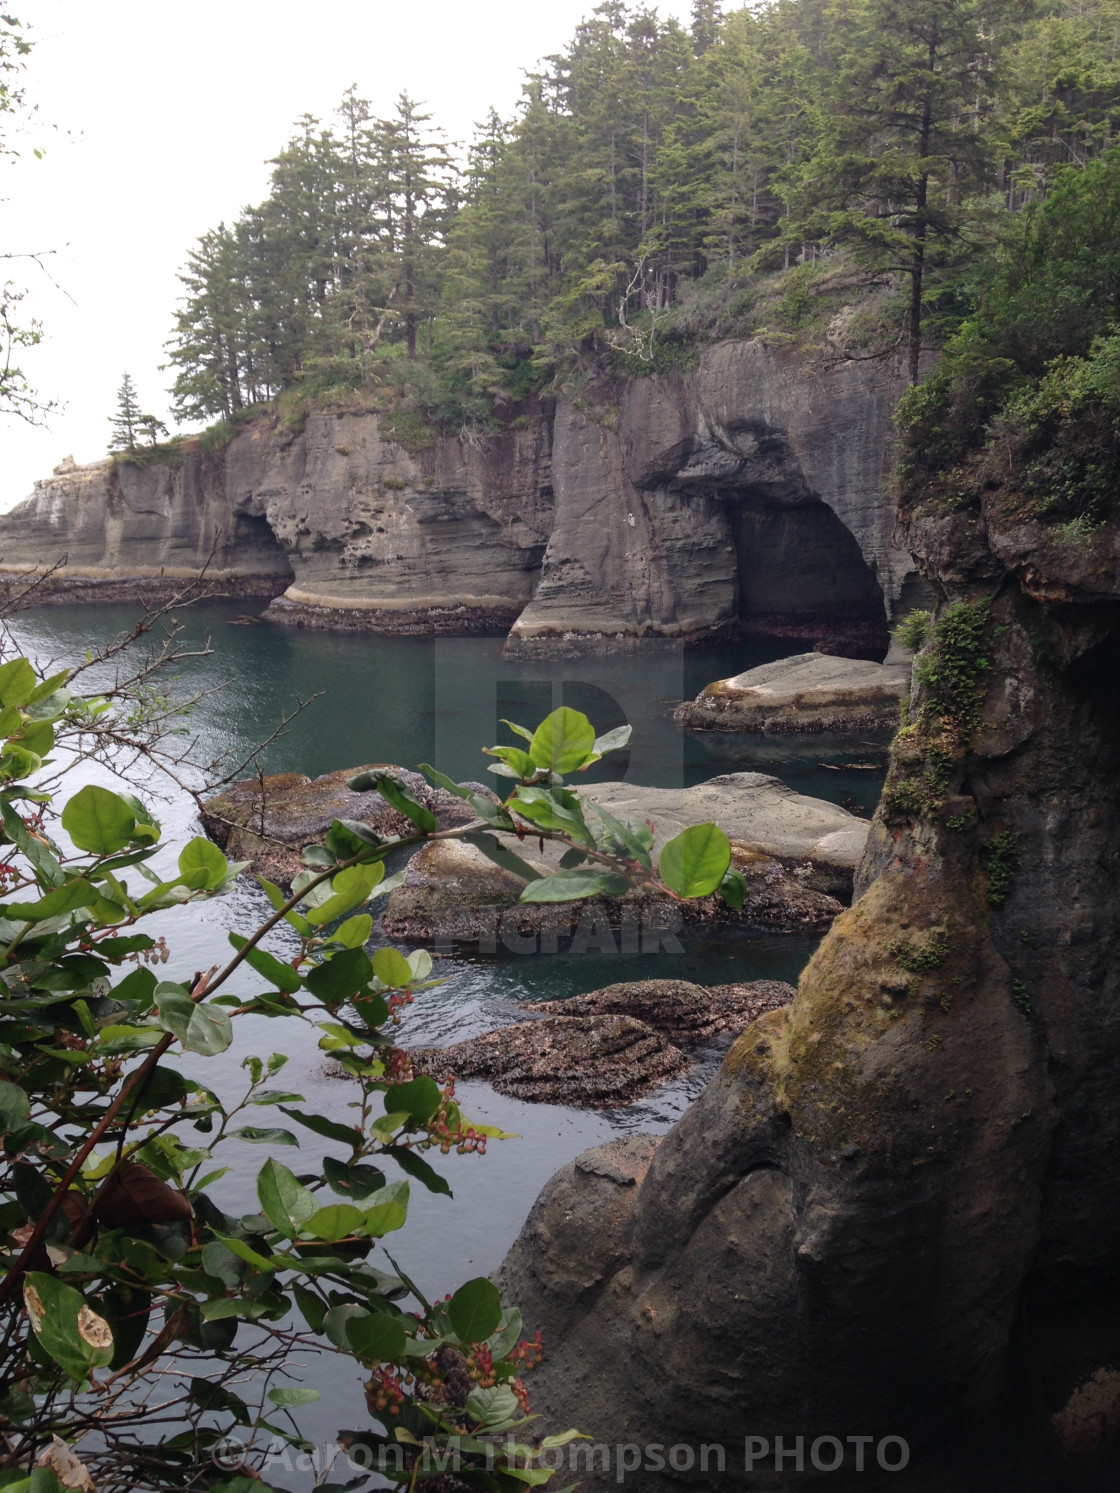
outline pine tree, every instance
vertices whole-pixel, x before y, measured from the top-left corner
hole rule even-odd
[[[950,256],[960,238],[972,202],[993,178],[992,135],[986,127],[994,106],[993,71],[998,41],[992,29],[1020,7],[1017,0],[836,0],[828,12],[830,27],[818,109],[820,141],[795,184],[802,211],[784,230],[788,238],[844,244],[872,273],[901,272],[909,281],[907,324],[908,362],[911,381],[917,381],[922,345],[923,292],[928,269]]]
[[[691,15],[691,34],[693,46],[696,56],[700,57],[716,43],[719,34],[720,16],[720,0],[692,0]]]
[[[142,414],[135,386],[129,374],[125,371],[118,389],[116,411],[110,418],[112,437],[109,449],[113,451],[125,450],[134,453],[141,427]]]
[[[417,331],[421,322],[434,316],[438,290],[434,265],[446,231],[446,203],[452,175],[452,158],[440,130],[429,128],[433,115],[421,111],[416,101],[403,91],[398,98],[394,116],[383,124],[390,199],[396,214],[389,233],[395,253],[400,291],[400,313],[404,322],[407,358],[414,359],[417,353]]]

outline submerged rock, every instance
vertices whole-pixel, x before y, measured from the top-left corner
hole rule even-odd
[[[899,702],[910,692],[911,662],[902,649],[894,649],[883,664],[816,653],[800,654],[755,667],[736,676],[709,684],[694,700],[679,706],[675,717],[694,729],[780,733],[825,732],[893,732],[899,723]]]
[[[707,988],[684,980],[654,980],[615,983],[596,991],[562,1000],[522,1003],[522,1009],[545,1015],[582,1016],[623,1015],[638,1019],[677,1043],[706,1041],[721,1033],[739,1032],[766,1011],[787,1005],[794,999],[795,987],[778,981],[758,981]]]
[[[334,819],[352,819],[362,822],[382,836],[410,835],[415,828],[376,791],[355,792],[347,787],[348,781],[366,768],[354,767],[325,774],[313,780],[301,774],[282,774],[241,781],[206,801],[201,816],[206,833],[233,859],[249,861],[253,870],[285,885],[302,869],[301,852],[308,845],[321,842]],[[445,790],[431,787],[420,774],[395,767],[391,770],[413,796],[437,815],[442,829],[468,822],[474,817],[468,805]]]
[[[446,1048],[417,1049],[410,1054],[415,1071],[439,1077],[484,1078],[500,1092],[520,1099],[586,1108],[609,1108],[630,1103],[657,1088],[690,1066],[684,1054],[653,1027],[625,1015],[557,1016],[513,1024]]]

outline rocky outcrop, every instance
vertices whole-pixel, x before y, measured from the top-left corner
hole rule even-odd
[[[618,953],[658,948],[657,934],[674,934],[684,929],[748,929],[813,933],[824,932],[843,905],[815,882],[850,891],[852,867],[843,860],[848,829],[832,830],[840,845],[807,843],[804,857],[789,857],[793,870],[755,845],[732,840],[732,863],[744,876],[748,887],[741,911],[733,909],[717,895],[680,903],[638,891],[619,899],[594,898],[571,904],[520,904],[524,880],[495,865],[471,844],[451,840],[432,842],[412,855],[403,884],[389,895],[382,923],[386,935],[399,941],[443,946],[468,943],[493,954],[500,945],[511,952],[557,951],[560,940],[573,939],[572,950],[587,952],[593,945]],[[680,826],[717,817],[722,805],[715,795],[697,795],[692,801],[695,817],[677,820]],[[514,846],[541,875],[553,870],[563,848],[545,842],[544,858],[524,855],[524,846]],[[859,825],[862,839],[868,826],[838,809],[837,813]],[[677,831],[657,826],[662,841]]]
[[[680,706],[675,716],[694,729],[778,733],[826,732],[845,733],[894,732],[898,727],[900,702],[910,691],[911,664],[908,658],[875,662],[807,653],[769,663],[708,685],[695,699]]]
[[[173,451],[166,460],[126,461],[109,459],[80,467],[68,459],[47,479],[37,482],[32,496],[0,518],[0,581],[25,582],[55,566],[61,568],[36,590],[30,600],[118,600],[177,587],[204,574],[211,583],[239,595],[276,596],[292,578],[292,569],[259,504],[235,501],[227,486],[223,459],[208,456],[197,441]]]
[[[304,867],[300,854],[308,845],[321,844],[334,819],[357,820],[385,838],[415,834],[415,826],[376,791],[354,792],[346,784],[366,767],[356,767],[328,773],[313,780],[301,774],[279,774],[238,782],[204,802],[200,817],[207,833],[234,860],[248,862],[250,869],[286,886]],[[432,787],[420,774],[391,766],[389,770],[416,800],[436,814],[442,829],[470,822],[474,816],[463,800],[442,789]],[[476,791],[489,792],[484,786],[475,784]]]
[[[834,650],[881,658],[911,562],[891,540],[892,515],[882,487],[899,379],[878,362],[819,368],[755,341],[706,347],[688,376],[618,381],[583,398],[531,403],[508,426],[482,440],[433,435],[421,448],[394,438],[393,418],[366,407],[311,410],[298,430],[267,411],[234,427],[224,446],[194,438],[135,459],[61,467],[0,522],[0,575],[35,573],[66,558],[66,566],[36,597],[120,596],[207,571],[228,592],[271,595],[273,621],[391,633],[510,632],[510,647],[556,653],[628,647],[644,639],[698,639],[747,631],[774,631]]]
[[[894,608],[913,563],[892,540],[893,517],[883,484],[892,440],[891,413],[903,386],[897,371],[883,364],[810,365],[751,340],[703,349],[694,372],[674,377],[633,380],[597,403],[560,402],[554,419],[553,466],[556,512],[538,589],[511,632],[511,645],[527,651],[625,646],[642,637],[699,637],[732,627],[768,631],[882,658],[887,646],[885,618]]]
[[[548,1232],[597,1153],[554,1178],[505,1264],[503,1286],[550,1349],[533,1385],[534,1407],[557,1425],[579,1425],[603,1443],[638,1443],[722,1444],[732,1457],[756,1436],[752,1486],[774,1490],[859,1485],[850,1437],[869,1435],[869,1477],[919,1493],[972,1493],[1006,1486],[1038,1493],[1111,1487],[1120,1461],[1109,1389],[1120,1332],[1120,1198],[1113,1180],[1120,1133],[1120,901],[1116,894],[1120,763],[1120,587],[1116,514],[1081,542],[1046,534],[1029,552],[1018,537],[1031,520],[980,498],[975,509],[934,502],[903,514],[907,537],[942,596],[939,621],[859,873],[857,902],[838,918],[803,975],[793,1006],[764,1015],[737,1039],[715,1080],[658,1146],[643,1181],[583,1189],[580,1233],[565,1232],[562,1262]],[[665,1470],[645,1468],[642,1493],[678,1486]],[[738,1480],[692,1472],[695,1487],[737,1487]],[[589,1488],[615,1486],[615,1469],[585,1479]],[[1088,1405],[1101,1407],[1079,1452]],[[805,1456],[775,1458],[776,1437]]]
[[[686,981],[668,979],[620,982],[586,994],[553,1001],[522,1003],[522,1009],[544,1015],[581,1016],[622,1015],[634,1018],[659,1031],[674,1043],[706,1042],[723,1033],[740,1031],[766,1011],[791,1003],[795,990],[783,982],[766,980],[706,988]]]
[[[649,788],[623,781],[593,785],[582,795],[618,816],[653,822],[655,851],[689,825],[711,821],[717,823],[734,843],[777,862],[807,888],[845,899],[850,896],[854,871],[860,862],[868,834],[868,823],[831,802],[796,793],[778,778],[762,773],[740,772],[719,775],[686,789]],[[753,856],[744,853],[739,867],[745,872]]]
[[[446,1048],[415,1049],[409,1054],[415,1071],[438,1077],[486,1078],[498,1091],[519,1099],[583,1108],[613,1108],[634,1102],[685,1070],[689,1062],[682,1052],[652,1027],[631,1017],[619,1015],[552,1017],[510,1025]]]

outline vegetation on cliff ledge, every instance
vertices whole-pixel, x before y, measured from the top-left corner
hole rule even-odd
[[[899,413],[902,436],[900,475],[903,507],[932,499],[948,507],[978,507],[981,500],[1057,526],[1067,539],[1092,530],[1116,509],[1120,475],[1120,148],[1114,147],[1084,169],[1063,173],[1045,200],[1024,212],[1008,232],[993,279],[976,310],[949,340],[937,370],[904,397]]]

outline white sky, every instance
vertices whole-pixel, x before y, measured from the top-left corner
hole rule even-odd
[[[5,276],[28,284],[26,306],[43,324],[44,342],[24,356],[24,367],[38,391],[65,404],[44,429],[32,429],[10,415],[0,415],[0,512],[19,500],[68,453],[80,463],[104,456],[121,371],[131,372],[144,408],[167,418],[163,348],[179,291],[176,273],[197,236],[266,194],[270,158],[286,144],[293,120],[305,111],[327,117],[351,82],[383,113],[402,89],[424,100],[453,139],[464,139],[491,104],[508,114],[518,99],[523,70],[564,45],[596,0],[335,0],[311,6],[302,0],[11,0],[35,44],[26,73],[27,94],[38,112],[15,141],[21,159],[0,166],[0,253],[55,250],[46,263],[57,288],[31,264],[12,262]],[[659,11],[688,23],[690,0],[660,0]]]

